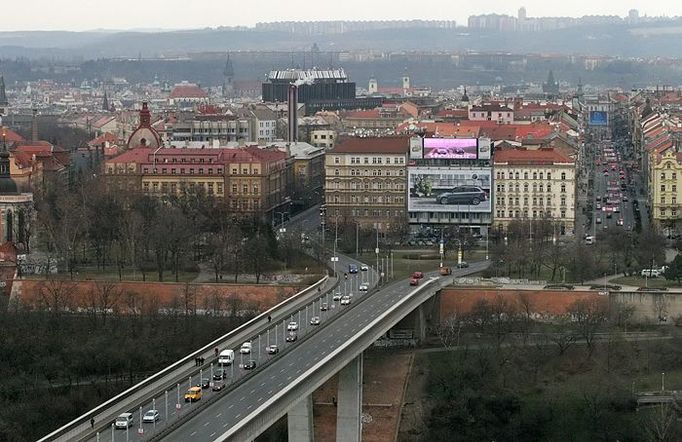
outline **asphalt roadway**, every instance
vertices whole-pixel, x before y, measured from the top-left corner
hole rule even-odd
[[[342,313],[323,319],[322,323],[305,341],[295,344],[295,351],[289,351],[272,360],[255,375],[245,380],[232,390],[221,393],[222,397],[183,424],[163,439],[171,441],[210,441],[224,433],[243,418],[256,409],[265,401],[325,357],[364,327],[398,300],[409,294],[415,287],[409,285],[407,279],[391,283],[377,291],[366,294],[355,294],[351,306],[342,306],[337,303],[336,308]],[[471,263],[470,268],[453,270],[453,277],[463,276],[485,269],[487,262]]]

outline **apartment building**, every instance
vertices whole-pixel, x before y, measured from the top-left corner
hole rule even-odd
[[[557,225],[557,234],[574,234],[576,198],[575,162],[559,151],[551,148],[542,148],[535,150],[527,150],[522,148],[498,149],[494,155],[493,169],[495,178],[494,209],[496,229],[504,230],[512,220],[549,219]]]
[[[658,155],[653,164],[650,178],[651,216],[654,226],[660,229],[666,235],[678,234],[682,227],[680,223],[682,216],[682,153],[677,152],[673,149],[668,149],[662,155]]]
[[[389,229],[392,223],[405,222],[406,216],[406,161],[409,145],[409,137],[384,137],[348,138],[340,141],[333,149],[327,151],[325,161],[325,195],[327,224],[331,226],[335,221],[356,222],[366,227],[378,226],[380,230]]]

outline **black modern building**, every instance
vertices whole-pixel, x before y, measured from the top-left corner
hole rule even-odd
[[[343,69],[331,69],[327,70],[313,69],[291,69],[287,70],[276,70],[269,73],[266,81],[262,85],[262,100],[268,102],[287,102],[289,85],[294,83],[298,88],[298,102],[307,104],[314,101],[341,100],[355,99],[356,93],[356,84],[349,81]]]

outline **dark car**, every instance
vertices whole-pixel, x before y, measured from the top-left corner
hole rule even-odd
[[[254,360],[250,360],[248,361],[247,361],[242,364],[242,368],[245,370],[251,370],[256,368],[256,361]]]
[[[218,369],[218,370],[214,372],[213,379],[214,380],[218,381],[223,380],[226,376],[226,371],[222,369]]]
[[[289,342],[293,342],[297,340],[297,336],[296,332],[289,332],[286,337],[286,341]]]
[[[459,186],[454,188],[451,192],[442,193],[437,198],[437,203],[442,204],[468,204],[477,205],[487,200],[487,195],[480,187],[474,186]]]
[[[212,391],[222,391],[225,386],[225,384],[224,383],[219,381],[220,382],[214,382],[212,387]]]
[[[210,386],[210,379],[208,378],[202,378],[200,382],[197,386],[197,387],[201,387],[203,389],[208,389]]]

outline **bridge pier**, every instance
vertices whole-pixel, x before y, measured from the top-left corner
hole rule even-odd
[[[420,344],[424,342],[426,338],[426,315],[423,303],[417,308],[415,320],[415,334],[417,339]]]
[[[313,412],[313,406],[312,395],[308,395],[302,399],[287,413],[288,435],[288,440],[298,442],[312,442],[314,439]]]
[[[339,372],[338,389],[337,417],[336,430],[336,442],[360,442],[362,438],[362,423],[361,419],[362,409],[363,355],[361,352],[357,357],[350,362]]]

